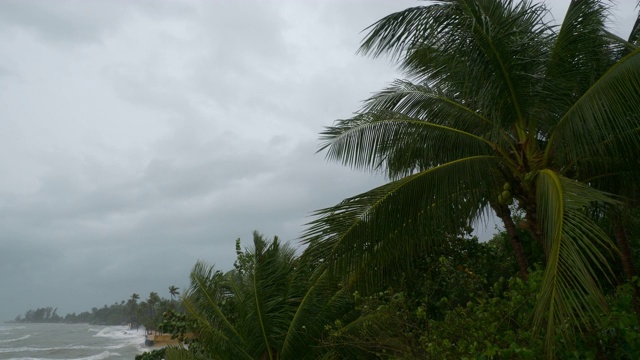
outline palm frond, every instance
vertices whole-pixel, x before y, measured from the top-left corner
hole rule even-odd
[[[393,58],[398,59],[403,55],[407,48],[411,48],[414,44],[422,42],[424,38],[432,36],[434,31],[434,26],[433,22],[438,20],[442,23],[442,19],[448,16],[448,11],[452,6],[453,1],[437,1],[434,5],[428,6],[413,7],[388,15],[367,28],[368,32],[358,51],[360,53],[371,55],[377,57],[383,54],[391,54]]]
[[[303,294],[293,281],[292,277],[295,273],[295,250],[289,246],[281,244],[276,236],[271,242],[267,242],[260,234],[254,232],[254,247],[250,252],[253,257],[253,269],[249,272],[247,281],[241,290],[246,296],[245,301],[238,304],[242,311],[238,313],[238,326],[243,332],[247,341],[247,351],[257,357],[276,358],[278,350],[282,347],[282,343],[292,317],[298,305],[299,299]]]
[[[302,298],[291,320],[283,342],[280,356],[283,358],[292,358],[296,355],[312,353],[311,348],[315,342],[308,340],[320,337],[322,327],[330,322],[334,314],[318,311],[325,306],[334,286],[334,282],[326,270],[326,266],[320,265],[315,275],[313,275],[308,289]]]
[[[283,347],[282,358],[317,359],[327,357],[340,352],[340,348],[348,347],[352,344],[344,344],[340,346],[326,346],[321,340],[327,336],[327,326],[331,326],[337,322],[347,324],[357,320],[360,314],[356,309],[353,301],[352,290],[349,286],[337,286],[340,280],[334,277],[324,264],[318,273],[298,309],[287,335],[288,347]]]
[[[577,99],[612,65],[614,55],[610,45],[616,41],[611,40],[612,34],[607,30],[605,22],[608,7],[600,0],[586,0],[584,1],[571,1],[564,19],[554,38],[554,42],[550,52],[543,79],[543,87],[545,96],[538,99],[544,102],[540,106],[547,111],[544,115],[540,117],[539,126],[543,127],[546,134],[549,134],[560,119]]]
[[[526,113],[528,103],[537,97],[530,96],[537,88],[534,81],[541,74],[541,57],[545,57],[545,50],[549,45],[547,31],[548,27],[544,21],[546,10],[543,5],[535,5],[528,1],[487,1],[483,2],[459,0],[437,2],[429,6],[409,9],[389,16],[374,24],[364,40],[361,51],[375,56],[386,52],[402,59],[402,65],[408,76],[449,92],[458,94],[469,103],[469,108],[482,110],[483,116],[503,125],[509,126],[518,121],[525,124],[532,116]]]
[[[527,98],[532,77],[539,74],[540,65],[538,59],[543,55],[546,44],[544,40],[546,27],[542,19],[547,10],[543,7],[534,6],[528,1],[515,2],[507,1],[500,6],[493,2],[474,2],[468,1],[466,5],[466,11],[472,21],[471,35],[478,52],[475,56],[482,56],[482,59],[495,75],[494,82],[502,85],[492,90],[493,96],[504,99],[502,104],[497,104],[498,109],[503,108],[499,115],[504,124],[510,111],[515,114],[518,124],[524,128],[528,120],[526,112]],[[475,62],[471,62],[466,66],[476,66]]]
[[[616,46],[616,44],[619,49],[617,52],[623,56],[627,55],[628,53],[637,49],[638,45],[633,43],[628,40],[626,40],[615,34],[609,31],[607,31],[605,36]]]
[[[564,81],[556,90],[561,96],[570,98],[578,96],[588,89],[591,84],[604,73],[607,68],[613,64],[612,42],[605,22],[608,7],[602,0],[585,0],[571,2],[555,40],[550,59],[548,78]]]
[[[263,308],[265,299],[269,294],[261,294],[259,286],[260,284],[259,275],[264,275],[259,273],[258,269],[266,268],[266,270],[274,270],[267,267],[261,266],[264,260],[258,258],[264,256],[264,243],[258,243],[254,252],[255,261],[254,262],[255,266],[254,271],[251,275],[251,281],[253,288],[253,297],[255,301],[254,305],[256,317],[258,321],[258,327],[260,330],[264,344],[264,350],[268,355],[270,360],[273,360],[273,355],[274,357],[272,346],[269,341],[269,334],[271,329],[267,329],[267,326],[265,316],[267,314],[266,309]]]
[[[395,80],[390,86],[366,100],[362,112],[365,113],[387,111],[400,113],[408,117],[422,120],[478,135],[484,135],[490,132],[495,126],[491,121],[476,110],[468,107],[453,95],[424,84],[414,84],[409,81],[401,80]]]
[[[611,156],[612,149],[617,149],[616,157],[623,158],[634,156],[640,146],[640,139],[635,131],[640,125],[640,67],[640,48],[629,54],[613,66],[604,74],[571,106],[553,130],[545,151],[545,158],[549,158],[552,153],[566,162],[575,161],[586,155],[599,156]]]
[[[322,143],[319,151],[328,149],[327,158],[339,161],[354,168],[381,170],[385,170],[390,178],[397,178],[459,158],[469,156],[490,154],[495,145],[482,137],[450,127],[416,119],[394,112],[383,111],[360,114],[350,119],[336,121],[335,125],[327,128],[321,134]]]
[[[550,170],[543,170],[536,177],[537,186],[538,216],[543,226],[547,256],[547,263],[539,299],[535,312],[535,322],[538,327],[546,321],[546,344],[552,354],[556,329],[562,329],[575,324],[589,324],[591,320],[597,319],[599,312],[606,311],[607,306],[597,281],[599,276],[606,276],[612,272],[608,266],[606,256],[615,246],[608,237],[588,215],[586,210],[595,203],[612,204],[617,203],[604,193],[564,177]],[[570,336],[575,329],[569,328],[561,333]]]
[[[496,185],[492,170],[501,159],[494,156],[487,155],[464,158],[435,167],[390,183],[356,196],[347,199],[335,206],[317,211],[313,214],[318,218],[310,223],[308,229],[303,236],[303,241],[309,243],[309,250],[315,257],[328,261],[342,275],[357,270],[369,257],[381,259],[389,258],[389,252],[382,249],[392,248],[396,255],[409,257],[415,248],[414,243],[419,243],[423,249],[440,240],[429,237],[430,234],[441,233],[443,228],[456,232],[460,227],[473,221],[481,215],[490,195],[486,193],[486,189]]]
[[[633,26],[628,39],[629,42],[638,46],[640,46],[640,12],[639,10],[638,16]]]
[[[281,244],[276,236],[271,242],[267,240],[260,234],[254,231],[253,248],[237,253],[242,259],[240,268],[223,274],[202,262],[197,263],[191,275],[191,285],[185,293],[183,303],[190,317],[196,321],[197,325],[198,342],[207,352],[223,358],[278,358],[291,321],[294,316],[307,289],[308,283],[308,272],[298,262],[294,249],[287,244]],[[308,338],[306,344],[312,343]]]
[[[251,355],[244,350],[246,345],[242,336],[229,317],[229,312],[222,309],[221,304],[225,303],[229,296],[221,281],[222,274],[215,271],[214,267],[198,261],[191,272],[191,285],[184,294],[183,304],[187,312],[197,323],[196,330],[205,346],[213,348],[212,353],[224,353],[246,359],[252,359]]]

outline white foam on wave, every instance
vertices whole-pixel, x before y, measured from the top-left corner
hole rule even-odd
[[[117,327],[106,327],[93,336],[107,338],[119,341],[119,345],[108,346],[103,348],[116,349],[131,345],[144,345],[144,338],[145,330],[132,330],[125,326],[119,326]]]
[[[102,352],[102,353],[86,357],[68,359],[71,360],[101,360],[106,359],[112,356],[116,356],[120,357],[121,355],[118,353],[106,351]],[[55,360],[57,359],[45,358],[44,358],[22,357],[24,358],[11,358],[6,360]]]
[[[114,345],[98,346],[74,345],[70,345],[59,347],[48,347],[44,348],[30,347],[4,348],[0,348],[0,353],[8,353],[31,352],[45,352],[49,351],[72,350],[115,350],[124,348],[133,345],[144,344],[144,338],[139,341],[125,342],[118,344]]]
[[[30,335],[26,335],[24,336],[19,338],[11,339],[0,340],[0,343],[7,343],[22,340],[26,339],[32,336]]]
[[[140,331],[132,330],[125,326],[117,326],[113,327],[105,327],[96,334],[92,336],[97,337],[103,337],[115,339],[126,339],[144,336],[144,330]]]
[[[35,351],[42,351],[57,350],[61,348],[44,348],[24,347],[19,347],[17,348],[0,348],[0,353],[22,352]]]
[[[100,355],[107,353],[112,355],[117,354],[110,351],[131,347],[139,349],[144,345],[144,331],[129,330],[128,327],[106,327],[98,331],[93,337],[100,337],[112,340],[109,344],[93,346],[89,345],[75,345],[69,344],[61,346],[45,347],[38,347],[26,346],[18,347],[0,348],[0,355],[0,359],[4,358],[1,354],[6,353],[16,353],[35,352],[40,353],[52,351],[77,350],[94,350],[103,351]],[[6,342],[22,340],[30,337],[32,335],[28,335],[15,339],[1,340],[0,342]],[[99,360],[103,358],[99,358],[90,357],[86,360]],[[24,359],[31,359],[29,358],[21,358]],[[86,358],[80,358],[83,360]]]

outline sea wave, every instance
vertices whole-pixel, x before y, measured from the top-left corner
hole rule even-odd
[[[138,331],[134,330],[130,330],[127,326],[119,326],[117,327],[106,327],[101,330],[93,336],[96,337],[101,337],[115,339],[119,340],[130,339],[138,339],[144,336],[144,330]]]
[[[135,345],[139,343],[144,343],[143,339],[140,341],[135,341],[117,344],[115,345],[91,346],[81,345],[69,345],[61,347],[27,347],[5,348],[0,348],[0,353],[9,353],[32,352],[36,352],[76,350],[115,350],[124,348],[128,346]]]
[[[25,329],[25,326],[0,326],[0,331],[4,331],[2,332],[8,331],[20,329]]]
[[[11,339],[0,340],[0,343],[7,343],[22,340],[26,339],[32,336],[30,335],[26,335],[24,336],[19,338]]]
[[[24,347],[18,347],[16,348],[0,348],[0,353],[4,353],[23,352],[33,351],[36,352],[43,351],[56,350],[61,348],[44,348]]]
[[[8,335],[0,336],[0,359],[5,360],[9,359],[30,360],[101,360],[132,359],[134,355],[142,352],[140,347],[144,345],[144,331],[129,330],[127,326],[91,326],[87,324],[75,325],[30,324],[25,328],[29,331],[17,330]]]
[[[118,353],[106,351],[102,352],[102,353],[86,357],[67,359],[70,360],[101,360],[106,359],[112,356],[116,356],[118,357],[122,356]],[[56,360],[58,359],[48,358],[38,358],[28,357],[25,357],[21,358],[11,358],[6,360]]]

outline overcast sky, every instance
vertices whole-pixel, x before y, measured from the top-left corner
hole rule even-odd
[[[233,264],[235,239],[239,237],[249,246],[253,229],[295,242],[313,210],[332,205],[344,198],[382,183],[384,179],[326,162],[323,154],[316,154],[319,132],[338,118],[349,117],[369,95],[398,76],[389,61],[355,56],[363,28],[385,15],[420,3],[406,0],[261,1],[62,1],[0,0],[0,254],[0,320],[12,319],[32,307],[59,306],[59,314],[78,312],[125,299],[135,292],[146,298],[152,290],[168,298],[168,285],[187,286],[190,269],[199,258],[227,271]],[[626,37],[635,18],[634,1],[621,0],[613,13],[615,32]],[[561,18],[568,1],[547,1],[557,18]]]

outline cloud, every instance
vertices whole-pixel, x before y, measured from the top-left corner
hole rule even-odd
[[[100,38],[105,31],[118,25],[118,19],[122,17],[125,8],[112,2],[91,4],[81,1],[62,1],[58,2],[42,1],[14,1],[10,0],[0,3],[0,19],[3,28],[22,28],[33,32],[46,41],[73,43],[88,43]]]
[[[24,30],[55,46],[67,46],[90,45],[98,43],[105,37],[118,31],[120,27],[136,16],[142,16],[154,19],[178,18],[184,16],[192,15],[192,10],[186,2],[176,2],[161,0],[151,2],[145,1],[139,1],[133,2],[122,0],[99,2],[90,2],[78,0],[60,0],[55,2],[44,0],[8,0],[0,3],[0,29],[9,30]]]

